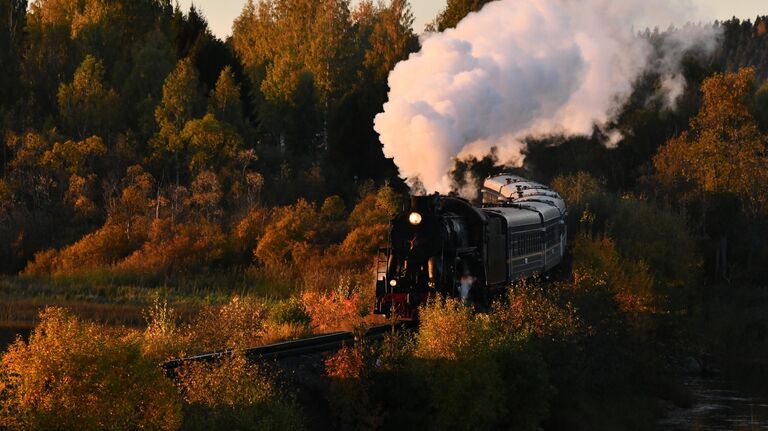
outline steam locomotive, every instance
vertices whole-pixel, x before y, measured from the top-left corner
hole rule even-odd
[[[563,199],[554,191],[544,185],[513,175],[503,174],[486,178],[482,190],[482,205],[478,208],[462,198],[441,195],[413,196],[409,210],[398,215],[391,221],[388,247],[379,251],[376,272],[376,296],[375,313],[405,319],[416,317],[418,306],[434,295],[441,294],[460,298],[467,304],[487,306],[492,298],[512,281],[547,272],[561,262],[566,245],[566,208]]]

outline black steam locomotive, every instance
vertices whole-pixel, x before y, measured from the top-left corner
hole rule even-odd
[[[547,271],[561,262],[566,244],[565,205],[563,200],[556,192],[541,184],[513,175],[499,175],[486,179],[482,191],[482,206],[478,208],[462,198],[437,195],[412,197],[410,210],[399,214],[391,222],[388,248],[380,250],[377,266],[375,313],[402,318],[414,318],[419,306],[431,295],[442,294],[461,298],[465,302],[480,306],[487,305],[492,297],[512,281]]]

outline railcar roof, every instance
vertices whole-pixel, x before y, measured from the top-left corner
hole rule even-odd
[[[532,206],[543,213],[549,214],[553,208],[557,210],[557,216],[561,216],[565,214],[566,210],[565,202],[559,194],[545,185],[514,175],[503,174],[494,176],[485,179],[483,190],[491,193],[491,196],[497,196],[498,203],[502,206],[513,204],[527,205]]]

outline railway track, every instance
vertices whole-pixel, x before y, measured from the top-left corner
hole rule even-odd
[[[339,350],[342,346],[352,344],[357,341],[355,334],[351,332],[339,332],[300,339],[287,341],[246,349],[243,352],[247,360],[253,362],[275,360],[303,355]],[[172,359],[160,364],[167,376],[174,377],[178,368],[184,364],[200,362],[207,363],[212,363],[232,355],[235,351],[230,349],[220,351]],[[403,321],[395,324],[377,325],[368,329],[363,337],[367,340],[374,340],[383,338],[386,333],[407,329],[416,328],[419,323],[415,321]]]

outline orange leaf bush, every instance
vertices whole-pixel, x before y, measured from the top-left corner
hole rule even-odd
[[[108,221],[103,227],[92,233],[86,235],[75,243],[58,251],[54,250],[47,250],[36,254],[34,260],[30,262],[24,272],[28,275],[71,275],[80,274],[90,271],[97,271],[106,269],[127,256],[140,247],[147,235],[147,226],[139,219],[134,223],[127,225],[118,224]]]
[[[363,316],[367,311],[367,305],[361,301],[362,297],[359,286],[353,283],[353,279],[343,276],[338,279],[338,283],[335,289],[329,292],[313,291],[305,291],[301,297],[301,301],[307,313],[311,319],[311,327],[316,332],[350,331],[363,325]]]
[[[356,379],[361,377],[364,370],[364,359],[362,353],[359,348],[353,347],[343,346],[339,351],[325,360],[325,365],[326,375],[332,378],[339,379]]]
[[[138,250],[119,263],[116,267],[118,271],[135,274],[154,276],[193,271],[199,272],[213,265],[222,255],[225,237],[221,229],[217,224],[203,220],[196,222],[176,224],[167,219],[156,219],[152,225],[149,240]]]

